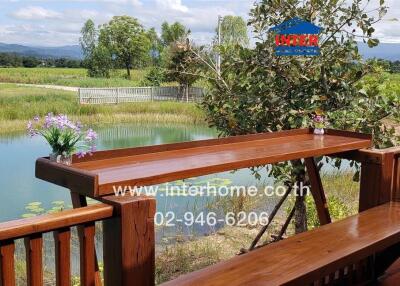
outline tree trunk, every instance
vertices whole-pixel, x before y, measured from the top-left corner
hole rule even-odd
[[[131,75],[130,71],[130,67],[129,62],[128,64],[126,64],[127,76],[130,80]]]
[[[298,234],[307,231],[307,219],[305,199],[305,195],[304,194],[300,194],[296,196],[295,207],[295,220],[294,218],[295,224],[295,234]]]
[[[296,160],[292,162],[294,168],[293,173],[296,179],[296,183],[297,187],[296,190],[295,211],[295,215],[294,219],[295,225],[295,233],[298,234],[307,231],[308,227],[307,226],[307,214],[305,198],[307,194],[303,193],[302,186],[306,186],[305,174],[306,176],[304,164],[300,160]]]

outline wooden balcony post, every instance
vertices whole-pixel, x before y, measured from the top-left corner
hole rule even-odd
[[[103,230],[104,282],[105,286],[151,286],[155,285],[155,242],[154,219],[156,208],[156,203],[155,198],[139,196],[135,197],[129,196],[109,196],[101,198],[103,202],[114,206],[116,218],[103,221]]]
[[[391,149],[387,150],[364,150],[360,151],[361,157],[361,164],[360,191],[359,210],[360,212],[388,202],[392,199],[392,186],[394,166],[394,153]]]

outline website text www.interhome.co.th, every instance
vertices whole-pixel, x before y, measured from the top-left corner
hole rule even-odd
[[[220,197],[233,196],[244,196],[242,195],[253,197],[259,196],[260,197],[280,197],[285,195],[287,191],[287,187],[281,185],[275,186],[269,185],[261,188],[254,185],[246,186],[233,185],[225,186],[216,186],[209,183],[202,185],[192,185],[184,183],[179,185],[176,185],[167,183],[162,185],[146,186],[128,186],[114,185],[113,189],[115,196],[124,196],[128,195],[133,196],[139,196],[143,195],[148,196],[170,197],[177,196],[188,196],[192,197],[201,196],[216,196]],[[293,185],[291,194],[296,195],[300,195],[309,193],[310,188],[302,183]]]

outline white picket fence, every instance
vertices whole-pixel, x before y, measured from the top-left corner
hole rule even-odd
[[[170,87],[133,87],[111,88],[80,88],[78,92],[79,100],[80,104],[114,104],[132,102],[166,101],[200,102],[204,94],[204,88],[193,87],[189,87],[187,92],[186,88],[177,86],[172,86]]]

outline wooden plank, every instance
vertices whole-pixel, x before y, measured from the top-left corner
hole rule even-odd
[[[314,158],[305,158],[305,162],[310,182],[311,186],[311,192],[315,202],[320,224],[323,225],[331,223],[331,219],[326,198],[321,180],[318,169],[315,162]]]
[[[80,244],[80,276],[81,286],[96,286],[96,272],[95,267],[96,269],[95,248],[95,223],[88,223],[83,226],[82,235],[79,236]]]
[[[211,285],[215,286],[262,285],[306,285],[332,273],[343,267],[355,263],[400,241],[400,203],[394,202],[373,208],[359,214],[286,239],[218,264],[183,276],[175,280],[163,284],[163,286],[180,286],[184,285],[197,286]]]
[[[16,284],[15,273],[15,264],[14,259],[15,245],[13,240],[7,240],[5,241],[1,241],[0,244],[0,286],[15,286]]]
[[[371,137],[368,135],[343,131],[330,130],[323,136],[315,136],[310,129],[301,129],[278,132],[238,136],[216,139],[125,149],[95,152],[93,156],[88,156],[83,159],[73,157],[73,166],[52,163],[46,158],[37,159],[36,172],[37,177],[74,190],[78,190],[80,194],[95,197],[114,193],[114,187],[128,185],[142,186],[155,184],[202,175],[255,166],[308,157],[327,155],[335,153],[360,149],[371,146]]]
[[[68,210],[64,210],[63,212],[42,215],[34,217],[0,223],[0,241],[2,240],[13,239],[22,237],[37,233],[42,233],[61,228],[74,226],[88,222],[102,220],[113,216],[113,207],[105,204],[96,204],[84,208]]]
[[[98,161],[77,163],[75,167],[83,170],[92,172],[97,174],[99,178],[98,195],[114,194],[114,187],[153,185],[180,179],[221,172],[230,170],[262,165],[312,156],[319,156],[333,153],[340,149],[355,149],[362,148],[370,144],[368,140],[343,137],[324,137],[322,143],[311,134],[292,136],[293,141],[284,143],[281,139],[258,140],[251,143],[245,142],[228,144],[221,146],[213,146],[166,152],[114,158]]]
[[[56,282],[56,286],[71,286],[71,259],[70,255],[71,251],[70,242],[71,233],[69,228],[66,228],[55,231],[54,230],[55,255],[55,262]]]
[[[119,218],[103,221],[103,233],[104,277],[105,285],[138,286],[153,286],[155,283],[155,246],[154,217],[156,209],[156,202],[154,198],[142,197],[131,197],[129,196],[123,197],[110,196],[102,198],[104,202],[114,205]]]
[[[43,242],[41,234],[36,234],[25,238],[24,241],[25,245],[26,257],[27,284],[29,286],[43,286],[43,272],[42,255]]]

